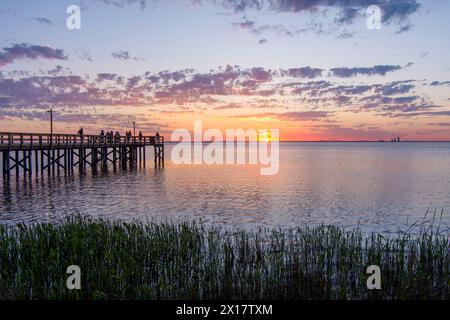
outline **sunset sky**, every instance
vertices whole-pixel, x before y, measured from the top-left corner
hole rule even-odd
[[[0,8],[0,131],[49,132],[47,108],[55,109],[55,132],[74,133],[82,126],[88,134],[101,130],[131,130],[133,121],[144,134],[153,134],[156,130],[168,137],[175,128],[193,129],[194,120],[202,120],[204,128],[280,129],[281,140],[387,140],[399,136],[404,140],[450,140],[450,2],[446,0],[421,1],[417,0],[185,0],[133,0],[49,1],[1,0]],[[67,7],[73,4],[81,7],[81,30],[70,30],[66,27]],[[382,9],[381,29],[368,29],[366,21],[370,18],[366,11],[369,5],[378,5]]]

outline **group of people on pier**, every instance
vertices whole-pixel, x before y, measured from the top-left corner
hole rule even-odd
[[[119,132],[117,130],[114,134],[113,131],[107,132],[105,133],[103,129],[102,129],[99,135],[100,136],[94,137],[96,136],[90,136],[88,142],[111,143],[120,143],[121,141],[121,136]],[[130,131],[126,131],[125,136],[125,140],[126,142],[130,142],[132,140],[133,136],[131,130]],[[80,137],[82,142],[84,139],[84,132],[83,128],[80,128],[80,129],[77,133]],[[143,135],[141,131],[139,131],[138,139],[140,143],[143,139]],[[159,141],[159,134],[157,131],[155,138]],[[133,141],[135,141],[137,137],[134,137]]]

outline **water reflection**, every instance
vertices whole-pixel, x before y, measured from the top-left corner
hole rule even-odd
[[[146,165],[130,169],[110,166],[81,174],[75,173],[69,176],[21,176],[18,180],[2,181],[2,196],[0,200],[0,223],[13,224],[20,222],[54,221],[63,217],[66,212],[75,209],[83,214],[126,219],[187,220],[200,219],[207,223],[217,223],[245,228],[260,226],[298,226],[324,223],[352,227],[359,226],[366,231],[395,232],[422,218],[428,208],[444,209],[443,222],[449,224],[450,198],[450,143],[398,143],[394,144],[372,143],[281,143],[280,148],[280,169],[278,175],[261,177],[259,165],[173,165],[169,159],[171,146],[167,147],[165,169],[154,167],[152,156],[148,157]]]

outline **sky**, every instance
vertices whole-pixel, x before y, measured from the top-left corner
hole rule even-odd
[[[97,133],[102,129],[123,131],[131,129],[134,120],[137,130],[149,135],[157,131],[169,138],[172,131],[178,128],[193,129],[194,121],[202,120],[204,129],[279,129],[281,140],[317,141],[350,140],[390,140],[396,136],[404,140],[450,140],[450,36],[450,2],[446,0],[202,0],[93,0],[89,1],[1,0],[0,8],[0,132],[49,132],[49,108],[54,109],[54,131],[62,133],[76,133],[81,126],[88,133]],[[67,9],[73,4],[81,8],[79,17]],[[68,28],[67,22],[79,21],[80,28]]]

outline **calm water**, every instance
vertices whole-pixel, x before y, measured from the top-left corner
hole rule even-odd
[[[171,146],[166,146],[166,164],[163,170],[154,170],[152,156],[147,156],[147,167],[131,171],[114,171],[110,167],[108,172],[90,173],[80,176],[76,171],[74,176],[49,178],[45,176],[26,180],[22,177],[17,181],[13,177],[9,183],[2,181],[0,204],[0,223],[13,224],[18,222],[53,221],[62,217],[69,209],[78,209],[82,214],[127,219],[158,219],[181,220],[200,219],[208,223],[219,223],[243,228],[261,226],[298,226],[324,223],[350,227],[359,226],[366,231],[395,232],[399,229],[404,229],[413,222],[422,220],[427,208],[444,210],[443,223],[450,224],[450,143],[281,143],[280,148],[280,172],[273,176],[260,176],[260,165],[175,165],[169,160]]]

